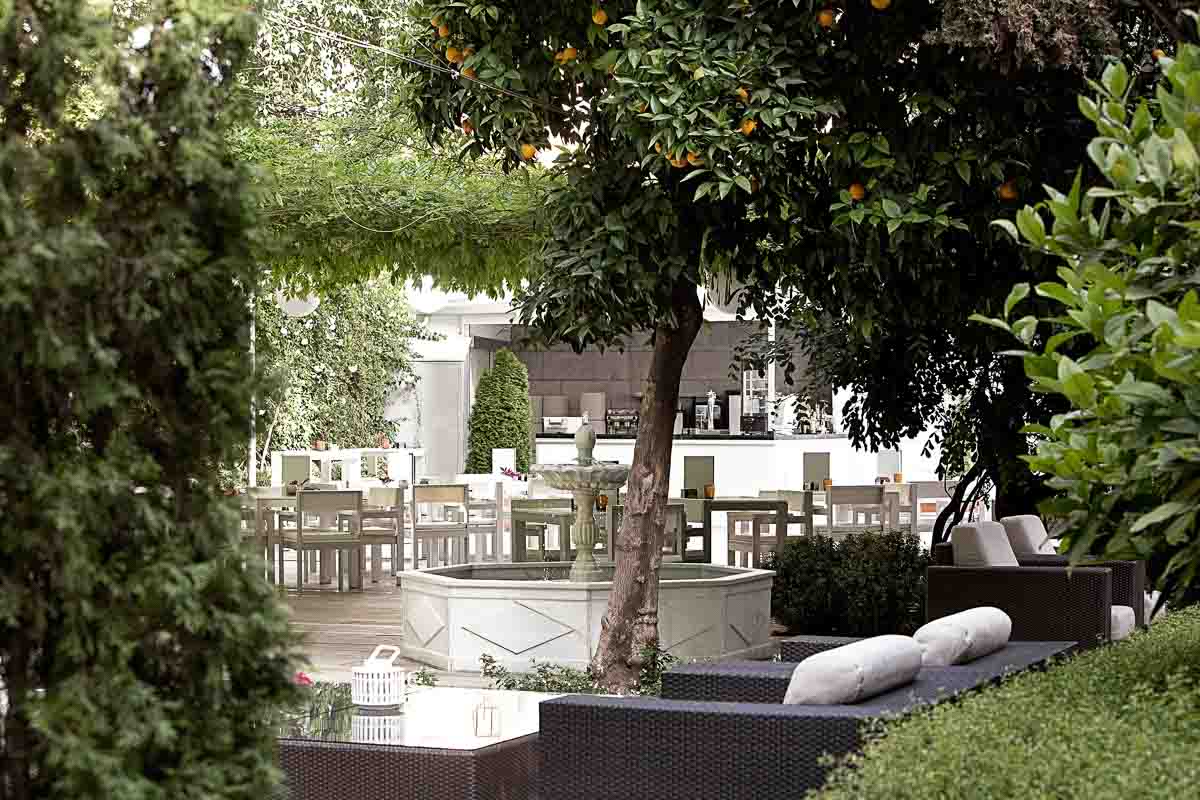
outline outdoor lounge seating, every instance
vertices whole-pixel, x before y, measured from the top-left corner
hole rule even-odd
[[[665,674],[663,699],[580,695],[548,700],[541,705],[540,731],[545,753],[553,752],[553,768],[540,771],[540,797],[580,800],[625,800],[630,797],[654,797],[662,800],[798,798],[823,782],[828,769],[824,755],[842,756],[861,746],[864,724],[873,719],[898,715],[989,683],[1013,670],[1041,664],[1056,654],[1069,652],[1074,644],[1044,642],[1000,651],[968,666],[922,669],[914,681],[854,705],[780,705],[795,666],[776,662],[725,662],[680,666]],[[705,674],[703,678],[685,682],[671,676]],[[753,686],[767,687],[771,694],[759,693]],[[680,699],[681,690],[691,697]]]
[[[934,565],[927,570],[927,619],[932,620],[978,606],[995,606],[1009,615],[1013,622],[1012,639],[1022,641],[1078,641],[1083,648],[1125,637],[1132,630],[1141,612],[1140,588],[1145,566],[1137,562],[1096,562],[1085,567],[1068,568],[1060,556],[1015,556],[1001,525],[990,521],[957,526],[951,536],[958,538],[958,546],[936,545],[933,556]],[[977,566],[962,565],[972,559]],[[1133,595],[1140,599],[1130,607]]]

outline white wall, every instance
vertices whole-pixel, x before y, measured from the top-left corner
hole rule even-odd
[[[758,495],[760,490],[783,489],[801,489],[805,480],[803,474],[803,454],[807,452],[828,452],[830,456],[830,477],[837,485],[862,485],[874,483],[879,474],[875,452],[856,450],[845,436],[814,436],[769,440],[738,439],[726,441],[676,439],[673,444],[669,495],[678,497],[682,491],[683,475],[683,457],[688,456],[714,456],[716,491],[723,496]],[[936,454],[931,460],[919,456],[923,441],[913,440],[901,447],[905,480],[935,480]],[[537,439],[536,462],[541,464],[570,463],[577,459],[573,439]],[[594,458],[631,465],[634,445],[633,439],[602,439],[597,442]]]

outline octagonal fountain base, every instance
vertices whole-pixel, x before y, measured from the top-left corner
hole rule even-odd
[[[567,581],[570,563],[503,563],[458,565],[403,573],[402,588],[405,628],[404,656],[449,671],[477,671],[481,655],[488,654],[513,671],[528,671],[531,659],[585,669],[599,641],[601,621],[607,607],[613,565],[599,564],[602,582]],[[774,572],[754,569],[670,562],[660,566],[660,640],[664,649],[683,660],[760,655],[769,638],[771,590]]]

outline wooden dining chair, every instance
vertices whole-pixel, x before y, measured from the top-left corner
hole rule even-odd
[[[404,496],[407,483],[402,481],[397,487],[372,487],[368,489],[366,504],[360,513],[360,529],[364,552],[370,555],[370,571],[372,583],[378,583],[383,573],[383,546],[390,547],[392,574],[398,586],[400,573],[404,570],[406,533],[407,529]]]
[[[414,569],[419,563],[423,549],[428,567],[438,566],[440,562],[445,564],[466,563],[469,550],[469,487],[464,484],[425,484],[412,486],[411,513],[414,536]]]
[[[295,549],[297,556],[297,591],[302,593],[307,573],[305,554],[313,552],[320,553],[324,572],[325,559],[337,558],[337,587],[341,591],[343,574],[347,575],[347,589],[362,589],[361,513],[363,506],[363,497],[360,491],[302,491],[298,492],[294,525],[279,530],[278,535],[281,549]]]
[[[828,489],[826,496],[827,534],[832,537],[840,538],[846,535],[870,530],[881,531],[890,526],[895,527],[896,512],[895,505],[896,494],[887,492],[882,485],[865,485],[861,486],[833,486]],[[839,509],[848,513],[849,521],[839,521]]]

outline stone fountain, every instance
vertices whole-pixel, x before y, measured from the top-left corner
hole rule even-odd
[[[570,580],[580,582],[593,582],[605,579],[594,557],[596,534],[593,510],[598,494],[618,490],[627,482],[631,467],[625,465],[596,463],[592,456],[596,441],[596,435],[585,413],[582,425],[576,433],[577,464],[535,465],[530,470],[541,476],[553,488],[572,492],[576,508],[576,520],[571,534],[577,554],[570,570]],[[615,535],[615,531],[609,531],[609,536]]]

